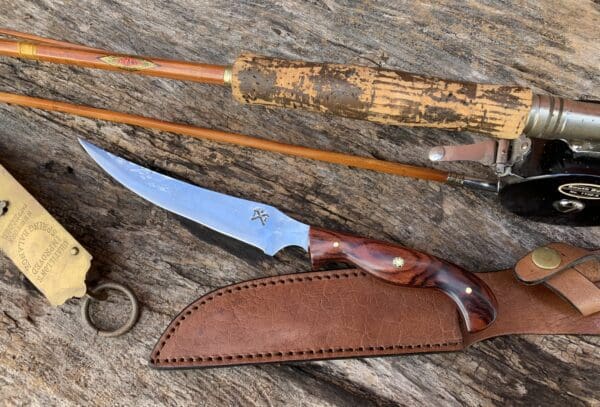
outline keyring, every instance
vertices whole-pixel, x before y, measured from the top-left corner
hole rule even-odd
[[[124,334],[130,330],[135,324],[139,316],[139,305],[137,299],[130,289],[120,284],[112,282],[107,282],[98,285],[94,288],[88,289],[88,293],[83,298],[81,312],[82,310],[82,318],[86,325],[87,325],[95,331],[97,335],[104,337],[116,337]],[[106,290],[113,290],[122,292],[126,295],[132,307],[128,320],[120,327],[114,330],[102,330],[95,326],[91,319],[89,311],[91,300],[103,301],[105,299],[99,299],[97,295]]]

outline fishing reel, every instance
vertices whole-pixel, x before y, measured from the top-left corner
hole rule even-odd
[[[432,161],[476,161],[492,167],[498,177],[497,182],[485,182],[464,178],[454,181],[465,186],[497,192],[503,206],[515,214],[537,221],[561,225],[580,226],[600,226],[600,141],[569,141],[562,139],[546,139],[521,137],[515,140],[487,140],[483,142],[469,145],[436,147],[431,150],[429,156]]]
[[[454,161],[461,160],[476,161],[493,168],[498,178],[495,183],[459,177],[458,183],[465,186],[497,192],[504,207],[516,214],[536,221],[571,226],[600,226],[600,103],[569,100],[547,95],[534,95],[532,107],[527,119],[522,137],[512,140],[489,140],[471,145],[434,147],[428,156],[434,161]]]

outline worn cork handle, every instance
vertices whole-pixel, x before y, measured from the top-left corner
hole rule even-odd
[[[428,127],[461,131],[472,131],[499,138],[516,138],[522,133],[532,102],[532,91],[528,88],[451,81],[392,70],[349,65],[292,61],[245,54],[235,61],[232,71],[232,86],[234,98],[245,103],[295,108],[331,113],[350,118],[363,119],[383,124]]]

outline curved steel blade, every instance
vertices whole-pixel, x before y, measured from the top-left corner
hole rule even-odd
[[[174,213],[199,223],[214,230],[259,248],[269,255],[273,255],[283,248],[289,246],[298,246],[308,250],[308,238],[309,226],[292,219],[274,207],[201,188],[158,173],[107,152],[92,144],[80,139],[80,143],[89,155],[109,174],[127,188],[154,204]]]

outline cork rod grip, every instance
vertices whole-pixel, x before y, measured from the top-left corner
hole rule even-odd
[[[392,70],[351,65],[292,61],[245,54],[237,59],[232,68],[232,87],[234,98],[244,103],[291,108],[299,108],[391,125],[428,127],[459,131],[472,131],[499,138],[516,139],[523,131],[532,103],[532,92],[529,88],[451,81]]]

